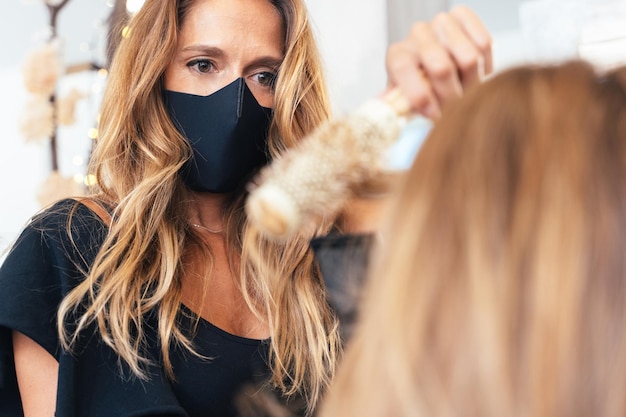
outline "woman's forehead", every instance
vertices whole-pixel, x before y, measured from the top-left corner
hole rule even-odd
[[[184,19],[180,32],[180,40],[185,44],[202,44],[215,46],[224,49],[231,47],[244,47],[257,49],[260,54],[269,55],[282,54],[284,47],[284,30],[282,17],[274,5],[269,0],[199,0],[194,2]]]

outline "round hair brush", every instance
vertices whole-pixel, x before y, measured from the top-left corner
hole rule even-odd
[[[284,239],[322,218],[337,214],[347,201],[359,188],[376,179],[384,172],[384,153],[397,139],[410,111],[410,104],[398,90],[394,89],[379,98],[369,100],[354,111],[341,118],[330,120],[322,124],[299,143],[261,170],[257,187],[250,192],[246,205],[249,219],[265,236],[276,239]]]

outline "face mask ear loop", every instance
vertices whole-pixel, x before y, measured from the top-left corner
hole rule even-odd
[[[242,77],[239,80],[238,92],[237,107],[237,117],[238,119],[242,117],[242,113],[244,94],[245,82]]]

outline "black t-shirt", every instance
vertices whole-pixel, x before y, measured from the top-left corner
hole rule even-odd
[[[234,416],[233,399],[240,387],[249,382],[257,383],[267,376],[268,341],[248,339],[230,334],[201,319],[196,327],[191,312],[182,305],[178,319],[183,329],[196,328],[193,341],[198,353],[212,359],[206,361],[180,347],[172,346],[170,353],[176,380],[169,380],[160,366],[158,342],[148,347],[147,355],[156,363],[148,369],[149,380],[141,380],[133,376],[112,350],[104,344],[93,327],[82,332],[78,346],[71,354],[60,349],[56,325],[56,311],[62,298],[84,278],[84,272],[91,265],[108,230],[97,216],[82,204],[70,199],[60,202],[33,219],[23,232],[0,268],[0,416],[22,416],[21,404],[17,387],[13,358],[11,331],[16,330],[30,337],[58,360],[59,367],[56,417],[113,416]],[[145,317],[148,340],[157,341],[157,321],[151,314]],[[69,215],[73,210],[72,223],[68,226]]]

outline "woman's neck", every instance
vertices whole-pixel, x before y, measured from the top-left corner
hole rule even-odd
[[[221,232],[224,228],[223,215],[223,208],[225,203],[229,197],[227,194],[221,194],[194,192],[190,192],[190,197],[191,203],[189,207],[188,220],[190,224],[202,230],[217,232]]]

